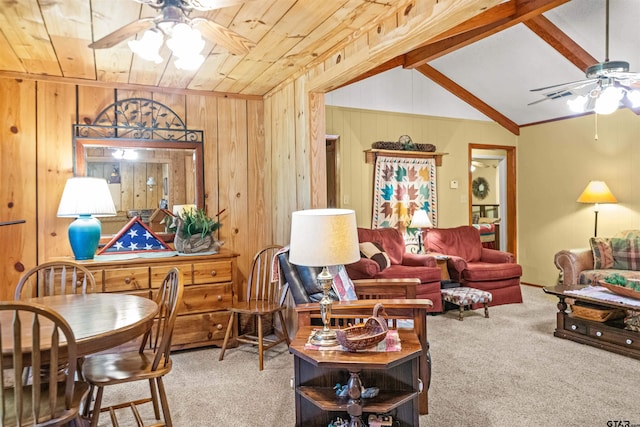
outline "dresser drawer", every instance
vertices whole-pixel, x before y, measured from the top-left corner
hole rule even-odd
[[[191,270],[192,266],[189,262],[184,264],[175,264],[169,265],[155,266],[151,267],[151,280],[150,280],[152,288],[156,289],[161,286],[164,279],[171,268],[176,267],[180,270],[183,275],[184,285],[187,286],[192,284],[192,277]]]
[[[602,341],[604,341],[628,348],[640,349],[640,334],[635,334],[632,332],[627,330],[623,331],[603,324],[601,325],[595,325],[593,324],[589,326],[588,335]]]
[[[110,270],[104,270],[104,277],[103,290],[106,292],[111,292],[135,290],[149,289],[149,267],[139,267],[137,268],[121,268]]]
[[[219,310],[224,310],[232,305],[232,283],[227,283],[218,285],[200,285],[185,287],[183,293],[182,302],[178,309],[179,315]]]
[[[219,312],[187,315],[177,317],[172,338],[172,348],[187,347],[193,347],[200,343],[204,343],[215,340],[221,343],[224,338],[229,319],[230,313],[226,311]]]
[[[232,261],[228,260],[221,261],[200,263],[193,264],[193,283],[198,284],[222,282],[232,281]]]

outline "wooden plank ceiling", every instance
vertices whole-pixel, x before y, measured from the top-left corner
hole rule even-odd
[[[0,0],[0,76],[38,75],[115,85],[136,85],[261,96],[326,55],[347,38],[361,33],[401,6],[412,6],[410,1],[335,0],[257,0],[241,3],[231,0],[214,0],[229,6],[205,12],[194,11],[190,17],[201,16],[213,21],[255,43],[255,47],[245,55],[232,55],[224,47],[208,41],[205,50],[208,54],[205,63],[196,71],[177,70],[167,47],[161,49],[162,63],[156,64],[143,60],[132,54],[125,41],[109,49],[90,49],[88,45],[123,26],[140,18],[157,16],[159,12],[148,5],[131,0]],[[581,70],[599,62],[541,14],[570,0],[508,0],[423,42],[410,51],[398,52],[395,58],[370,70],[347,84],[398,66],[415,69],[514,133],[519,134],[518,125],[446,76],[428,65],[430,61],[515,25],[522,23]],[[435,0],[413,0],[417,2]]]

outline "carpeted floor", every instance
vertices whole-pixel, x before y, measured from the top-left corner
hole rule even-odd
[[[482,310],[466,312],[464,322],[457,321],[457,311],[427,318],[433,367],[430,393],[430,413],[420,417],[420,426],[495,427],[509,426],[554,427],[619,425],[607,421],[628,420],[630,425],[640,424],[640,411],[638,404],[640,361],[569,341],[553,337],[557,298],[546,295],[540,288],[522,286],[524,303],[489,308],[491,318],[484,318]],[[256,353],[249,345],[226,351],[224,361],[218,362],[219,348],[174,353],[174,371],[165,379],[174,426],[223,426],[227,427],[270,426],[292,426],[295,422],[293,391],[290,387],[294,359],[283,345],[267,355],[264,372],[258,371]],[[122,393],[138,395],[147,391],[146,382],[105,391],[105,400],[115,398]],[[129,414],[122,411],[118,414],[121,427],[135,425]],[[110,425],[108,414],[102,414],[100,425]],[[143,408],[148,415],[150,408]]]

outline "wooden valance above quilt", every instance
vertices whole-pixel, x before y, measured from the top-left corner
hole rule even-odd
[[[447,155],[448,153],[416,151],[395,150],[375,149],[364,150],[365,156],[365,162],[369,164],[374,164],[378,155],[389,157],[418,158],[431,158],[435,159],[435,166],[442,166],[442,156]]]

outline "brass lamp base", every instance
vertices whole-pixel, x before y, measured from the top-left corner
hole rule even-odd
[[[336,337],[335,331],[331,330],[319,330],[314,333],[310,340],[310,344],[318,346],[336,346],[339,344]]]

